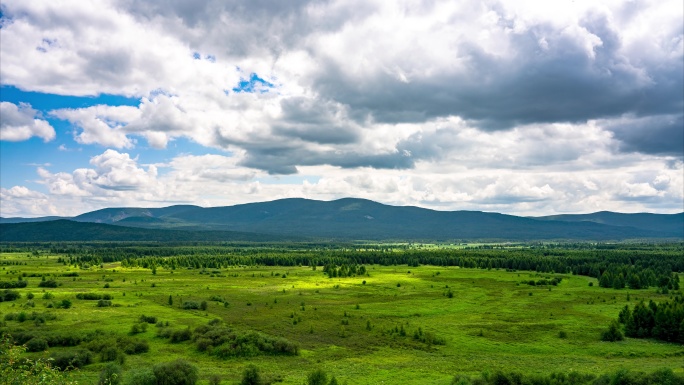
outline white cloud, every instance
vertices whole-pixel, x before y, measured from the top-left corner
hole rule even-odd
[[[17,104],[2,101],[0,104],[0,140],[9,141],[23,141],[29,139],[34,136],[42,138],[46,142],[53,140],[56,135],[54,128],[45,120],[36,118],[39,113],[28,104],[24,103]]]
[[[14,186],[10,189],[0,188],[0,215],[4,217],[23,216],[39,216],[54,215],[58,213],[58,209],[53,205],[47,195],[29,189],[24,186]]]
[[[327,199],[353,195],[390,203],[453,209],[482,209],[529,214],[610,209],[625,211],[655,210],[681,211],[684,104],[684,36],[681,31],[682,9],[678,1],[608,2],[575,1],[544,3],[533,1],[499,2],[461,2],[311,1],[270,3],[203,0],[197,2],[171,1],[163,3],[106,0],[95,4],[69,0],[54,2],[7,0],[3,6],[0,82],[25,90],[70,95],[116,94],[140,98],[139,106],[98,106],[50,111],[48,116],[70,123],[76,143],[111,148],[78,169],[38,170],[50,200],[75,199],[85,208],[127,204],[161,205],[165,202],[189,202],[214,205],[297,196]],[[143,147],[164,148],[179,138],[230,152],[231,156],[193,154],[178,156],[161,165],[146,166],[122,151],[138,153],[143,163]],[[33,110],[9,103],[24,119],[6,130],[4,109],[2,138],[54,138],[54,130]],[[271,84],[251,93],[232,90],[254,73]],[[277,175],[299,174],[296,182],[278,183]]]

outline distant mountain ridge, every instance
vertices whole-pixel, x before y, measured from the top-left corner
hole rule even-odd
[[[352,240],[540,240],[613,240],[653,238],[671,238],[684,239],[684,214],[627,214],[604,212],[590,214],[525,217],[476,211],[438,211],[410,206],[391,206],[364,199],[346,198],[330,201],[320,201],[297,198],[288,198],[274,201],[208,208],[189,205],[172,206],[160,208],[108,208],[87,213],[68,219],[75,221],[159,230],[183,230],[196,232],[215,231],[266,234],[282,237]],[[4,218],[0,223],[10,223],[12,218]],[[6,230],[1,230],[0,240],[4,240]],[[36,222],[44,219],[36,218]]]

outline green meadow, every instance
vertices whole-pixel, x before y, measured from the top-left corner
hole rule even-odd
[[[216,269],[160,268],[124,268],[119,262],[81,268],[60,263],[57,255],[29,256],[25,253],[4,253],[0,255],[0,281],[10,281],[25,276],[29,286],[17,289],[22,298],[0,303],[1,332],[74,333],[97,335],[128,336],[143,314],[173,330],[194,329],[218,318],[239,332],[257,331],[265,335],[284,338],[299,345],[299,355],[262,355],[222,359],[198,350],[193,340],[174,343],[158,336],[159,328],[155,323],[133,336],[148,342],[149,352],[125,356],[124,372],[182,358],[198,366],[200,384],[207,384],[214,374],[225,384],[239,383],[247,364],[254,364],[265,377],[282,384],[304,384],[308,373],[319,368],[348,384],[449,384],[456,374],[476,375],[484,371],[512,371],[536,374],[571,372],[599,374],[623,368],[648,372],[667,367],[678,373],[684,373],[684,345],[648,339],[628,339],[618,342],[601,342],[601,334],[626,304],[632,305],[642,300],[666,301],[673,293],[661,294],[653,288],[640,290],[600,288],[596,279],[580,275],[430,266],[392,266],[366,265],[367,275],[328,279],[321,267],[299,266],[286,267],[242,266]],[[72,378],[84,384],[96,384],[104,364],[96,354],[93,363],[72,372]],[[112,306],[96,307],[97,301],[76,299],[79,293],[110,294]],[[15,319],[18,313],[48,313],[57,317],[40,323]],[[557,286],[529,286],[527,280],[563,278]],[[50,347],[47,352],[26,354],[31,357],[44,357],[77,347]],[[54,288],[40,288],[41,275],[54,276],[59,285]],[[206,309],[183,309],[183,303],[206,301]],[[66,309],[46,307],[67,298],[72,306]],[[44,300],[47,291],[55,297]]]

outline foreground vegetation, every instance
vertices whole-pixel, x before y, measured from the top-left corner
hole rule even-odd
[[[636,245],[337,245],[244,245],[164,246],[148,244],[36,244],[32,245],[5,245],[0,257],[0,332],[11,336],[3,346],[2,363],[11,355],[38,361],[41,371],[66,370],[64,381],[150,384],[173,383],[172,378],[186,378],[200,384],[232,383],[467,384],[526,384],[682,383],[684,351],[678,325],[654,330],[656,313],[679,314],[682,302],[681,274],[684,269],[683,244]],[[615,342],[601,341],[612,321],[623,340]],[[635,327],[637,319],[648,318],[649,308],[654,316],[650,329]]]

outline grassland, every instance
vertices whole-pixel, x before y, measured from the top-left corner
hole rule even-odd
[[[0,281],[15,280],[21,275],[53,274],[61,285],[56,288],[37,288],[41,278],[29,276],[27,288],[17,289],[23,296],[19,300],[0,303],[0,317],[16,312],[51,312],[58,317],[38,327],[30,322],[6,321],[2,331],[35,330],[94,332],[126,335],[141,315],[154,316],[176,329],[198,327],[217,317],[239,330],[254,330],[299,343],[301,350],[298,356],[263,356],[222,360],[198,351],[191,342],[173,344],[155,335],[155,326],[136,336],[148,340],[150,352],[126,357],[124,371],[182,357],[197,365],[204,385],[211,375],[219,375],[227,383],[237,383],[247,363],[255,364],[264,374],[281,379],[283,384],[303,384],[307,373],[319,367],[350,384],[449,384],[455,373],[477,374],[485,370],[509,370],[543,374],[573,371],[596,374],[624,368],[648,371],[666,367],[684,373],[684,346],[650,340],[627,339],[616,343],[600,342],[600,334],[624,305],[643,300],[664,300],[670,297],[652,290],[617,290],[598,287],[595,279],[582,276],[427,266],[367,266],[368,275],[346,278],[327,278],[320,267],[236,267],[220,269],[163,269],[122,268],[118,262],[83,269],[58,263],[56,255],[29,257],[24,253],[0,253]],[[77,371],[73,377],[83,383],[95,383],[103,364],[96,362]],[[95,307],[95,302],[75,299],[78,293],[112,294],[114,307]],[[563,277],[559,286],[530,286],[520,282],[543,277]],[[418,329],[444,340],[444,345],[427,344],[412,337]],[[208,301],[207,311],[181,309],[184,301]],[[74,305],[68,309],[46,309],[46,304],[68,298]],[[25,308],[28,292],[35,295],[33,308]],[[42,299],[43,291],[53,293],[54,299]],[[79,277],[60,277],[77,271]],[[222,297],[228,305],[209,298]],[[404,328],[405,336],[393,331]],[[50,352],[71,349],[55,347]]]

